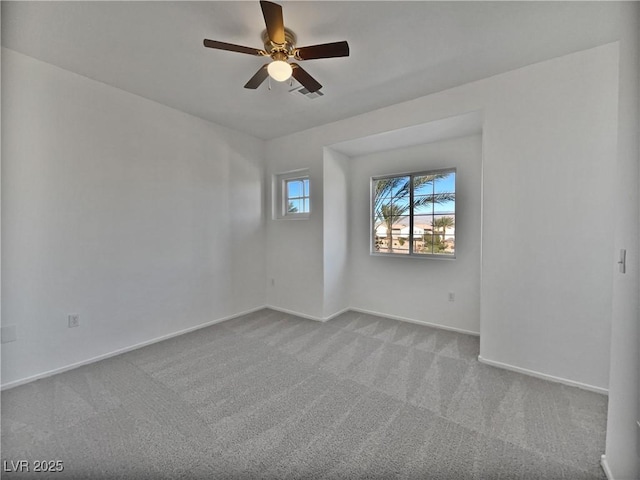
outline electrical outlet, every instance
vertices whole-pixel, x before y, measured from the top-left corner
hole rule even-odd
[[[454,292],[449,292],[448,297],[449,302],[454,302],[455,298],[455,296]]]
[[[273,278],[271,278],[270,281],[271,286],[275,286],[275,279]]]
[[[69,315],[68,316],[68,328],[71,328],[78,327],[80,319],[78,314],[71,314]]]

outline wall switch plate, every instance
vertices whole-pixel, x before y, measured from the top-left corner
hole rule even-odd
[[[17,340],[17,329],[15,325],[7,325],[9,326],[4,326],[0,328],[0,335],[1,339],[0,341],[2,344],[12,342]]]
[[[77,314],[70,314],[72,315],[68,315],[68,328],[72,328],[80,326],[79,325],[79,315]]]
[[[621,249],[620,251],[618,264],[619,266],[619,272],[622,273],[626,273],[626,249]]]
[[[449,291],[448,298],[450,302],[454,302],[455,298],[455,296],[454,292],[450,292]]]

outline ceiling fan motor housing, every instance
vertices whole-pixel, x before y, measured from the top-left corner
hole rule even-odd
[[[294,32],[285,27],[284,29],[285,37],[285,43],[281,45],[274,43],[270,40],[266,29],[261,33],[262,42],[268,55],[275,60],[285,60],[289,57],[294,55],[295,46],[297,38]],[[284,54],[284,57],[281,55]]]

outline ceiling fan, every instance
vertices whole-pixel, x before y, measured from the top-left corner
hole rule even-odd
[[[272,61],[262,66],[256,73],[243,87],[250,89],[255,89],[262,84],[268,76],[277,81],[283,82],[293,77],[310,92],[315,92],[323,86],[301,67],[297,63],[289,62],[290,58],[300,61],[306,60],[349,56],[349,47],[346,41],[336,42],[296,48],[296,34],[284,26],[282,6],[265,0],[261,0],[260,3],[266,26],[266,30],[262,32],[263,50],[207,39],[203,42],[205,47],[259,56],[270,57]]]

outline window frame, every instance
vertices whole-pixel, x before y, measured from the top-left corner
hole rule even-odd
[[[445,168],[380,175],[370,177],[370,206],[369,210],[370,230],[370,239],[369,243],[371,256],[388,257],[397,257],[431,259],[442,260],[455,260],[457,256],[457,248],[454,248],[453,254],[422,253],[417,253],[413,252],[414,246],[414,183],[413,178],[421,176],[434,175],[444,173],[454,173],[455,177],[454,184],[454,209],[453,216],[457,220],[457,192],[458,176],[456,167]],[[374,185],[376,181],[399,177],[410,177],[409,211],[406,215],[409,219],[409,232],[408,240],[409,246],[408,253],[384,252],[376,250],[375,244],[376,234],[375,213],[374,209],[375,205],[375,189]],[[454,246],[457,242],[457,231],[454,235]],[[432,219],[435,218],[435,213],[431,213]]]
[[[282,210],[282,214],[284,217],[303,216],[308,216],[311,210],[310,180],[308,175],[302,175],[282,179],[282,197],[283,201]],[[296,212],[289,212],[288,208],[290,200],[302,200],[303,206],[306,199],[308,206],[308,211]],[[302,195],[295,197],[290,197],[289,192],[289,184],[293,182],[302,182]],[[307,180],[307,187],[305,193],[304,181]]]
[[[280,220],[305,220],[309,218],[312,208],[311,181],[308,168],[294,171],[285,172],[273,175],[273,188],[274,192],[273,199],[273,219]],[[288,190],[288,183],[297,180],[308,180],[308,188],[305,196],[304,188],[301,196],[294,199],[308,200],[309,212],[288,212],[288,203],[289,199]]]

